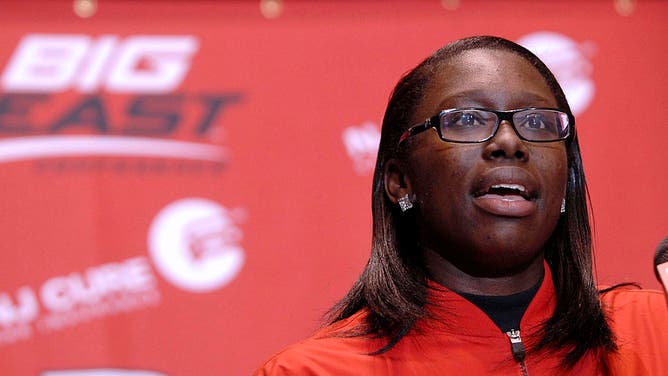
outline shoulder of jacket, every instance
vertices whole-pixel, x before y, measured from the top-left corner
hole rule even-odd
[[[258,376],[272,375],[276,376],[285,375],[318,375],[317,369],[321,367],[329,368],[325,363],[336,362],[345,362],[346,357],[365,354],[369,352],[365,345],[367,341],[360,337],[349,334],[347,331],[354,329],[361,319],[360,314],[355,314],[349,318],[330,325],[318,331],[311,336],[299,342],[293,344],[275,354],[264,363],[253,375]]]
[[[612,325],[617,331],[620,336],[640,336],[646,334],[653,336],[659,336],[664,342],[668,340],[668,336],[664,330],[660,329],[668,326],[668,302],[665,295],[662,291],[633,288],[619,288],[602,294],[601,301],[604,309],[611,320]]]
[[[652,305],[666,305],[666,298],[664,292],[662,291],[650,289],[643,289],[632,287],[622,286],[600,294],[603,303],[611,307],[622,306],[629,304]]]

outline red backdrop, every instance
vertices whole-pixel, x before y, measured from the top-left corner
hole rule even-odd
[[[654,247],[668,232],[667,175],[665,171],[668,109],[667,49],[668,3],[659,1],[505,2],[407,2],[313,2],[285,0],[271,19],[263,15],[257,2],[171,1],[102,1],[92,17],[77,17],[70,1],[34,2],[3,2],[0,17],[0,166],[2,173],[0,308],[0,367],[3,375],[77,376],[88,375],[247,375],[272,353],[315,330],[324,311],[343,295],[364,266],[370,243],[370,185],[380,123],[388,95],[398,78],[433,50],[454,39],[475,34],[494,34],[518,41],[541,53],[563,84],[576,113],[595,216],[595,238],[599,283],[637,281],[646,287],[657,288],[650,264]]]

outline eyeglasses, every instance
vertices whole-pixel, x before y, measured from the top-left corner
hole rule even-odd
[[[553,142],[567,139],[571,136],[575,121],[573,115],[559,110],[548,108],[529,108],[506,111],[499,111],[481,108],[459,108],[457,109],[446,109],[428,119],[423,123],[412,127],[405,131],[400,138],[399,144],[409,137],[427,130],[433,127],[437,129],[440,138],[444,141],[459,143],[481,143],[493,138],[497,132],[501,121],[505,120],[509,122],[518,136],[525,141],[536,142]]]

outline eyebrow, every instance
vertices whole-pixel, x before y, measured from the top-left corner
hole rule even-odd
[[[445,108],[445,103],[455,100],[462,100],[484,106],[489,102],[490,95],[489,90],[481,89],[474,89],[456,93],[449,96],[441,102],[439,104],[440,107]],[[521,95],[523,100],[530,102],[538,102],[538,104],[547,104],[553,101],[552,100],[541,95],[531,92],[522,92]]]

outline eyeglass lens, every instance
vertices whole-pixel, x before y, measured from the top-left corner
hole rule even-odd
[[[499,117],[495,112],[473,109],[457,110],[443,112],[440,117],[440,128],[442,137],[449,140],[464,142],[474,142],[483,141],[491,137],[499,124]],[[536,109],[522,111],[512,114],[512,122],[519,135],[528,141],[553,141],[563,139],[569,136],[569,119],[567,114],[556,110]]]

